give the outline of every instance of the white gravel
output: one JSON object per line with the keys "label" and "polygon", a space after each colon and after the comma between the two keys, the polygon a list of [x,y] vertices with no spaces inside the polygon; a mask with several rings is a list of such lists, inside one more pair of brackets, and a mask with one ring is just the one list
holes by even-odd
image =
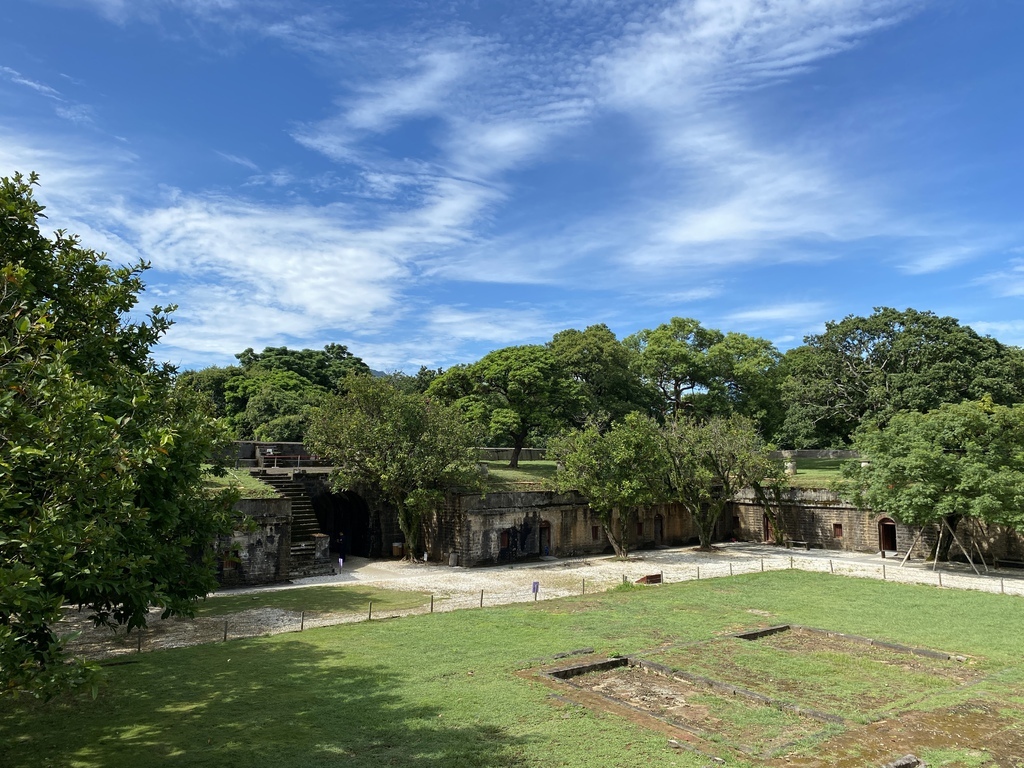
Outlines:
{"label": "white gravel", "polygon": [[[480,608],[482,592],[484,606],[552,599],[611,588],[625,579],[634,581],[646,575],[660,574],[667,583],[789,568],[936,586],[1024,596],[1024,572],[1016,570],[983,572],[977,576],[967,564],[942,564],[934,571],[918,559],[901,567],[899,561],[866,554],[818,550],[788,550],[763,544],[723,543],[712,553],[699,552],[692,548],[667,548],[638,552],[626,562],[607,556],[567,559],[546,558],[540,562],[470,569],[431,564],[348,558],[341,574],[301,579],[286,585],[227,591],[218,594],[252,594],[263,591],[326,585],[359,585],[432,593],[434,612]],[[70,610],[62,623],[69,632],[82,632],[70,645],[77,653],[97,659],[136,652],[234,639],[367,620],[369,611],[343,614],[301,614],[286,610],[264,608],[236,613],[227,618],[176,619],[160,620],[158,611],[153,611],[147,629],[129,634],[94,628],[84,615]],[[414,609],[373,613],[373,620],[430,612],[429,606]],[[535,597],[533,590],[534,581],[540,587]],[[208,600],[217,601],[217,593]]]}

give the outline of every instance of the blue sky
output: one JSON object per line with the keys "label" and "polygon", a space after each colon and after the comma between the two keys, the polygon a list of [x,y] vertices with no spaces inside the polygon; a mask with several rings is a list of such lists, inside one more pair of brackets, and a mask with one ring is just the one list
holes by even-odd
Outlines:
{"label": "blue sky", "polygon": [[707,326],[768,337],[785,350],[829,321],[884,305],[946,313],[1009,344],[1024,344],[1024,150],[1024,4],[1013,0],[583,0],[306,2],[293,0],[10,0],[0,6],[0,173],[37,170],[51,228],[66,227],[116,262],[150,260],[144,305],[178,303],[177,321],[156,355],[187,368],[229,363],[244,347],[347,345],[376,369],[408,371],[475,360],[497,346],[547,341],[558,330],[605,322],[621,337],[679,315],[699,318]]}

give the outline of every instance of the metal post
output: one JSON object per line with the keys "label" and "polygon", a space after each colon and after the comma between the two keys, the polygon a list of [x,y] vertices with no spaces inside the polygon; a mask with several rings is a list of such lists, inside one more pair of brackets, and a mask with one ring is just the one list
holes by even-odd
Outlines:
{"label": "metal post", "polygon": [[1000,577],[1000,592],[1001,594],[1005,594],[1004,587],[1004,581],[1002,577]]}
{"label": "metal post", "polygon": [[300,632],[305,630],[304,629],[304,611],[300,612]]}
{"label": "metal post", "polygon": [[761,572],[764,572],[764,559],[762,556],[760,560],[761,564]]}
{"label": "metal post", "polygon": [[585,576],[582,580],[582,594],[585,595]]}
{"label": "metal post", "polygon": [[480,597],[480,608],[484,607],[483,606],[484,598],[484,592],[485,591],[481,590]]}
{"label": "metal post", "polygon": [[730,576],[733,576],[733,564],[731,563],[729,563],[729,570]]}
{"label": "metal post", "polygon": [[938,572],[938,583],[939,587],[942,587],[942,572]]}
{"label": "metal post", "polygon": [[830,569],[830,573],[834,574],[833,562],[830,558],[829,563]]}
{"label": "metal post", "polygon": [[138,630],[137,645],[137,652],[141,654],[142,638],[142,630],[140,629]]}
{"label": "metal post", "polygon": [[700,580],[700,568],[698,565],[696,571],[696,576],[697,580]]}
{"label": "metal post", "polygon": [[431,594],[430,601],[430,613],[434,613],[434,596],[435,595]]}
{"label": "metal post", "polygon": [[884,563],[882,565],[882,572],[883,580],[887,580],[886,573],[886,567]]}
{"label": "metal post", "polygon": [[223,639],[226,643],[228,631],[228,620],[225,620],[224,624]]}
{"label": "metal post", "polygon": [[368,620],[372,620],[372,599],[369,603],[368,616]]}
{"label": "metal post", "polygon": [[793,569],[794,565],[793,558],[791,555],[790,560],[790,569]]}

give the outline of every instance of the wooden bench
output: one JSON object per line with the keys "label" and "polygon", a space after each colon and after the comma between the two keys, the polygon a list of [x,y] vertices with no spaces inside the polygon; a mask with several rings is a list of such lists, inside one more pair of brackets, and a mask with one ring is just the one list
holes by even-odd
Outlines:
{"label": "wooden bench", "polygon": [[993,558],[993,566],[998,569],[1002,566],[1009,566],[1015,568],[1020,568],[1024,569],[1024,560],[997,558]]}
{"label": "wooden bench", "polygon": [[787,548],[791,548],[795,546],[800,546],[809,551],[810,547],[809,541],[794,540],[788,539],[785,541],[785,545]]}

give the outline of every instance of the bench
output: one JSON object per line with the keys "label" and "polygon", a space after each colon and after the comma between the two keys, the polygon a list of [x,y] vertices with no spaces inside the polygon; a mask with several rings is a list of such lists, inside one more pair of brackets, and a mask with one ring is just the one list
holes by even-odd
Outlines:
{"label": "bench", "polygon": [[1003,566],[1007,566],[1015,568],[1024,568],[1024,560],[997,558],[993,558],[993,566],[997,569]]}
{"label": "bench", "polygon": [[788,539],[784,541],[787,548],[791,548],[795,546],[800,546],[809,551],[810,547],[809,541],[795,540]]}

